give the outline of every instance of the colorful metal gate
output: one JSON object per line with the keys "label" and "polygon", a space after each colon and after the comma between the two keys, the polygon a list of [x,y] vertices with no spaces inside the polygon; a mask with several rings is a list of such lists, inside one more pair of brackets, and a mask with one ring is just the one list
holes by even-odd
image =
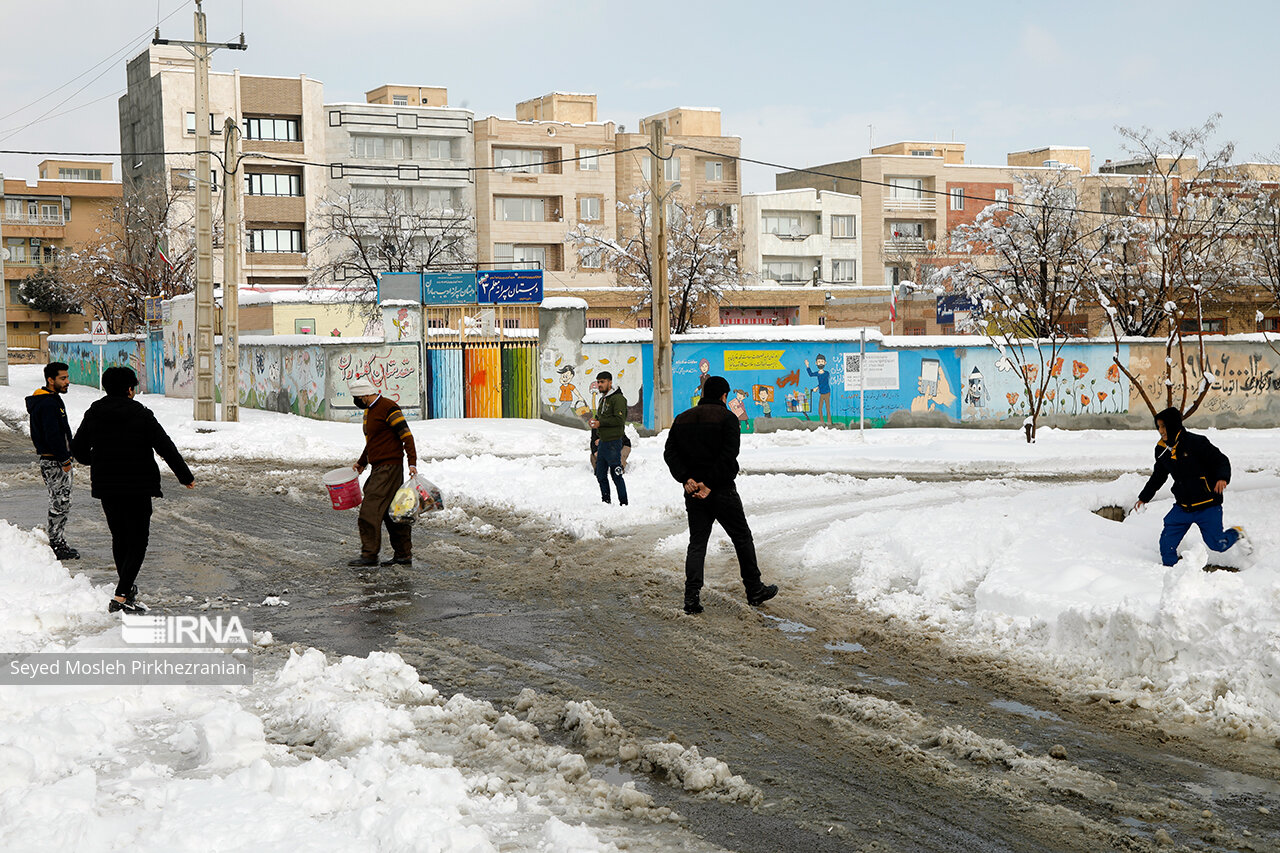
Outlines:
{"label": "colorful metal gate", "polygon": [[427,354],[425,361],[429,372],[428,417],[537,418],[539,413],[536,384],[537,370],[538,307],[531,305],[471,305],[467,306],[424,306],[424,337]]}

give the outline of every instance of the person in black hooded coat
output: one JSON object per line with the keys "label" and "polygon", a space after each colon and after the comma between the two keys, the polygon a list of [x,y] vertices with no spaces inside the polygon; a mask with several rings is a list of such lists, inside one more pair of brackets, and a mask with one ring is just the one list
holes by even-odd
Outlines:
{"label": "person in black hooded coat", "polygon": [[138,379],[133,369],[116,365],[103,372],[102,385],[106,395],[93,403],[87,411],[71,442],[71,450],[77,460],[91,468],[92,496],[100,501],[112,536],[112,548],[119,581],[108,607],[109,612],[141,613],[148,609],[136,600],[137,588],[135,583],[147,550],[153,498],[162,497],[160,473],[154,457],[157,452],[173,471],[179,482],[188,488],[194,488],[194,477],[170,438],[151,411],[133,398]]}
{"label": "person in black hooded coat", "polygon": [[1223,529],[1223,494],[1231,480],[1231,466],[1228,458],[1204,436],[1186,431],[1179,408],[1168,408],[1155,415],[1155,423],[1161,437],[1155,448],[1155,461],[1153,473],[1139,494],[1135,509],[1149,502],[1168,478],[1172,477],[1175,504],[1164,519],[1164,526],[1160,539],[1160,552],[1164,566],[1174,566],[1178,561],[1177,547],[1191,526],[1198,526],[1207,546],[1216,552],[1224,552],[1244,539],[1244,549],[1250,548],[1242,528]]}

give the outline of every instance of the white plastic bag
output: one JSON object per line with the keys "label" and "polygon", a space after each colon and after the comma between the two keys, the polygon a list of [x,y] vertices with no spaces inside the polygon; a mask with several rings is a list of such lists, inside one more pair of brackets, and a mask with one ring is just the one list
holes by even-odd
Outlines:
{"label": "white plastic bag", "polygon": [[387,513],[392,521],[403,523],[413,523],[421,513],[436,511],[442,508],[443,504],[439,489],[420,475],[416,475],[401,487],[395,494]]}

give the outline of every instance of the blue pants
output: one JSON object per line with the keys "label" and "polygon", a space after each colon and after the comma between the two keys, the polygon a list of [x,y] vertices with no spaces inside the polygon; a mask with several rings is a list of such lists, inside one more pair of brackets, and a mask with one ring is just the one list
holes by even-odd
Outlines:
{"label": "blue pants", "polygon": [[1192,525],[1198,526],[1206,544],[1212,551],[1225,552],[1239,540],[1239,531],[1233,528],[1224,531],[1222,517],[1222,505],[1216,505],[1197,510],[1187,510],[1175,504],[1164,519],[1164,525],[1160,539],[1160,551],[1164,566],[1174,566],[1178,561],[1177,548],[1186,533]]}
{"label": "blue pants", "polygon": [[611,477],[618,494],[619,503],[625,506],[628,502],[625,482],[622,475],[622,467],[621,457],[623,446],[623,438],[610,441],[601,441],[597,444],[595,473],[600,486],[603,501],[609,502],[611,498],[609,481]]}

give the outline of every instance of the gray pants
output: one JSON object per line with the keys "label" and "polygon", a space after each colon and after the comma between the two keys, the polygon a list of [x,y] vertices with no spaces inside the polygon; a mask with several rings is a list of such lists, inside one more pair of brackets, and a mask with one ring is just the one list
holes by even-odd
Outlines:
{"label": "gray pants", "polygon": [[66,547],[65,532],[72,496],[72,476],[70,471],[64,471],[62,464],[54,460],[42,458],[40,462],[41,472],[49,492],[49,504],[47,528],[50,546],[57,549]]}

